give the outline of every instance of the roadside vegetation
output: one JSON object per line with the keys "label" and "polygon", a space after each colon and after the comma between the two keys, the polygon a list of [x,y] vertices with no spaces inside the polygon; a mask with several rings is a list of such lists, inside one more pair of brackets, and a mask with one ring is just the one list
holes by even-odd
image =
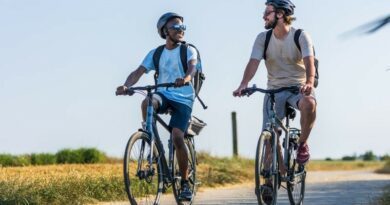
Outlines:
{"label": "roadside vegetation", "polygon": [[[104,153],[98,150],[91,152],[85,152],[86,148],[75,150],[62,150],[53,155],[49,154],[36,154],[17,156],[19,160],[18,163],[9,163],[9,155],[0,155],[0,161],[1,165],[0,170],[0,204],[90,204],[105,201],[115,201],[128,200],[124,190],[121,160],[107,157]],[[222,157],[214,157],[206,153],[198,153],[198,163],[197,170],[200,183],[200,188],[205,187],[214,187],[247,182],[253,182],[254,178],[254,160],[238,157],[234,158]],[[390,163],[381,161],[370,161],[356,160],[352,161],[334,160],[312,160],[308,166],[308,171],[323,170],[341,170],[364,169],[374,170],[383,167],[388,168]],[[3,164],[5,158],[8,164]],[[96,153],[94,154],[84,154],[86,153]]]}
{"label": "roadside vegetation", "polygon": [[63,149],[54,154],[48,153],[38,153],[19,155],[18,156],[7,154],[0,154],[0,166],[7,167],[11,166],[13,167],[35,165],[43,165],[66,164],[83,164],[104,163],[110,160],[104,152],[100,151],[95,148],[82,148],[78,149]]}

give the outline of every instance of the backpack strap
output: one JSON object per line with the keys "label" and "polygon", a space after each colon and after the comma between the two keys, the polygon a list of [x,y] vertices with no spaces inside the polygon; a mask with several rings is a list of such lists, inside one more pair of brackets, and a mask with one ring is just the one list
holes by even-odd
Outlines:
{"label": "backpack strap", "polygon": [[[180,49],[180,55],[182,66],[183,66],[184,74],[186,74],[188,69],[188,62],[187,64],[188,59],[187,54],[187,50],[189,46],[193,47],[196,50],[197,54],[197,61],[201,62],[200,54],[198,50],[195,46],[191,44],[187,44],[186,42],[182,42]],[[197,92],[195,90],[195,96],[199,101],[204,109],[207,109],[207,107],[199,96]],[[205,79],[204,75],[201,71],[200,73],[200,79],[201,77],[203,81]]]}
{"label": "backpack strap", "polygon": [[188,65],[187,61],[188,59],[187,55],[187,51],[189,44],[188,44],[184,42],[180,45],[180,54],[181,62],[183,67],[184,75],[186,74],[188,69]]}
{"label": "backpack strap", "polygon": [[197,61],[201,62],[201,59],[200,54],[197,48],[192,44],[189,44],[184,42],[181,44],[180,51],[180,55],[182,66],[183,66],[184,74],[187,72],[188,68],[188,62],[187,50],[189,46],[193,47],[196,50],[197,54]]}
{"label": "backpack strap", "polygon": [[[299,42],[299,38],[303,30],[304,29],[300,29],[296,30],[296,31],[294,35],[294,41],[299,51],[301,52],[301,48]],[[315,57],[315,50],[313,45],[313,53]]]}
{"label": "backpack strap", "polygon": [[272,30],[267,31],[266,36],[264,47],[263,55],[263,59],[266,60],[266,53],[270,40],[270,39],[272,35],[272,31],[274,30],[270,29]]}
{"label": "backpack strap", "polygon": [[[318,67],[318,63],[319,63],[317,58],[315,58],[315,50],[313,45],[314,62],[315,68],[315,80],[314,87],[317,87],[318,83],[319,76]],[[302,34],[303,29],[300,29],[296,30],[296,31],[294,35],[294,41],[299,51],[301,52],[301,48],[299,43],[299,39],[301,32]]]}
{"label": "backpack strap", "polygon": [[298,31],[297,29],[294,35],[294,41],[299,51],[301,52],[301,48],[299,43],[299,39],[300,35],[301,34],[303,30],[302,29],[298,29]]}
{"label": "backpack strap", "polygon": [[156,49],[153,55],[153,63],[155,68],[155,72],[154,76],[155,84],[157,84],[157,81],[159,73],[159,64],[160,58],[165,47],[165,43],[164,45],[162,45],[156,48]]}

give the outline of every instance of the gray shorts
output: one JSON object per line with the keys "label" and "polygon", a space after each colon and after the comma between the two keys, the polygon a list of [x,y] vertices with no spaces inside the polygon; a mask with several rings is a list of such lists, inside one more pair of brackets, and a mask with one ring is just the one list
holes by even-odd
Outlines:
{"label": "gray shorts", "polygon": [[[286,106],[287,102],[289,104],[296,109],[299,110],[298,104],[300,100],[305,96],[301,93],[296,94],[289,91],[281,91],[283,92],[276,93],[275,96],[275,107],[276,115],[280,120],[284,121],[286,114]],[[269,121],[269,114],[271,109],[270,104],[270,98],[268,94],[265,94],[264,98],[263,107],[263,125],[262,130],[266,129],[266,125]],[[314,89],[310,95],[310,96],[314,98],[315,102],[316,101]]]}

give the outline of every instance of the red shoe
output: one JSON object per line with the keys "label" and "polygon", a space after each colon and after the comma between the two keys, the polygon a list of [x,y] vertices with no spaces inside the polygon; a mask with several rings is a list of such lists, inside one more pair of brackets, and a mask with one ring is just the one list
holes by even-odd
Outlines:
{"label": "red shoe", "polygon": [[309,160],[310,156],[309,152],[309,148],[307,144],[308,143],[301,143],[298,148],[297,153],[297,159],[296,159],[298,164],[305,165]]}

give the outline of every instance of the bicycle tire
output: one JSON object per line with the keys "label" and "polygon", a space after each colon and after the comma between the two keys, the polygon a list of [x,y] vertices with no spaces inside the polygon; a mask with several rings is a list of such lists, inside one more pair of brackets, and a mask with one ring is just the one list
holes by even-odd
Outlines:
{"label": "bicycle tire", "polygon": [[[273,151],[272,144],[272,139],[276,139],[274,137],[275,133],[271,133],[267,131],[263,131],[259,138],[256,151],[255,166],[255,191],[257,199],[259,205],[276,205],[279,183],[279,176],[278,172],[272,173],[271,169],[274,162],[277,170],[278,170],[278,160],[274,161],[272,155]],[[267,157],[266,152],[269,152],[268,156]]]}
{"label": "bicycle tire", "polygon": [[288,197],[291,205],[299,205],[303,204],[303,202],[305,191],[305,185],[306,173],[305,168],[303,165],[299,165],[296,161],[297,151],[296,147],[292,146],[289,146],[288,165],[288,171],[289,179],[287,182],[287,187]]}
{"label": "bicycle tire", "polygon": [[[124,157],[123,168],[125,188],[127,195],[131,205],[145,204],[146,205],[153,204],[158,204],[162,193],[163,187],[162,168],[158,150],[156,146],[154,146],[154,159],[152,164],[153,168],[152,171],[148,171],[150,166],[148,161],[148,157],[150,153],[150,138],[147,133],[139,131],[133,134],[130,138],[126,146]],[[137,168],[140,167],[140,170]]]}
{"label": "bicycle tire", "polygon": [[188,178],[190,186],[190,189],[192,193],[192,196],[190,201],[181,201],[179,198],[180,191],[181,187],[181,175],[176,156],[176,152],[174,148],[174,155],[172,163],[173,163],[173,191],[175,199],[178,205],[190,205],[194,203],[196,193],[197,189],[196,160],[196,156],[193,144],[190,139],[191,138],[186,137],[184,140],[185,146],[187,150],[188,158]]}

